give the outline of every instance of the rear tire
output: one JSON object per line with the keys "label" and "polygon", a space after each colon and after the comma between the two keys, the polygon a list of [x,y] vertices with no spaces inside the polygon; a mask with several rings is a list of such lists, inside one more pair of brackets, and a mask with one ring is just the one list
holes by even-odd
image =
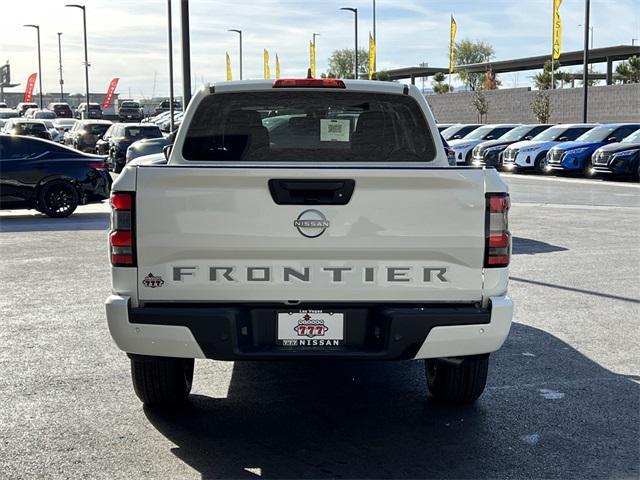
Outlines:
{"label": "rear tire", "polygon": [[428,389],[434,399],[447,403],[465,404],[472,403],[479,398],[485,388],[488,370],[489,354],[464,357],[459,365],[440,359],[425,359],[425,370]]}
{"label": "rear tire", "polygon": [[38,201],[37,210],[52,218],[62,218],[70,216],[74,212],[78,205],[79,201],[79,195],[75,187],[69,182],[62,180],[55,180],[47,183],[41,187],[38,196]]}
{"label": "rear tire", "polygon": [[149,356],[135,355],[131,354],[131,372],[134,389],[137,396],[145,405],[158,406],[175,405],[186,401],[191,390],[194,370],[194,359]]}

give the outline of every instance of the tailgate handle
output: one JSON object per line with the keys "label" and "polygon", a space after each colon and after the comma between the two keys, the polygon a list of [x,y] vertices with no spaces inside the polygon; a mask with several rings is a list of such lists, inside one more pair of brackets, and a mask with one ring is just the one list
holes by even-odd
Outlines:
{"label": "tailgate handle", "polygon": [[355,185],[355,181],[351,179],[337,179],[307,180],[285,179],[272,179],[268,181],[270,192],[275,203],[279,205],[346,205],[350,200],[354,190]]}

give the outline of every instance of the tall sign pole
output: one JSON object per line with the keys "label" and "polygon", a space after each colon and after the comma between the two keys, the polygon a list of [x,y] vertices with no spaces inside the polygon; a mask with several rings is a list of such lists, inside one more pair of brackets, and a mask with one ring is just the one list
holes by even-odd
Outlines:
{"label": "tall sign pole", "polygon": [[183,105],[183,110],[186,108],[191,98],[191,80],[190,57],[190,43],[189,20],[189,0],[181,0],[181,36],[182,58]]}
{"label": "tall sign pole", "polygon": [[588,76],[589,50],[589,41],[590,9],[590,0],[585,0],[584,25],[584,34],[583,57],[583,123],[587,123],[588,115],[588,87],[589,83]]}
{"label": "tall sign pole", "polygon": [[169,120],[170,124],[170,132],[173,132],[174,128],[174,95],[173,72],[173,53],[172,30],[172,15],[171,0],[167,0],[168,12],[168,37],[169,59],[169,90],[170,112],[170,116]]}
{"label": "tall sign pole", "polygon": [[62,63],[61,54],[61,38],[62,34],[63,33],[59,32],[57,33],[58,37],[59,61],[59,72],[60,94],[60,102],[63,102],[64,98],[63,85],[64,84],[63,79]]}

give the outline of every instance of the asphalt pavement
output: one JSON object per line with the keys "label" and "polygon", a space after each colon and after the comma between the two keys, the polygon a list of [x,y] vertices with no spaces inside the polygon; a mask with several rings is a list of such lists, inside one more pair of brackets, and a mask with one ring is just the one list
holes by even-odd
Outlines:
{"label": "asphalt pavement", "polygon": [[43,478],[139,479],[144,478],[481,478],[638,479],[640,473],[640,188],[638,184],[506,174],[512,197],[511,228],[514,238],[510,291],[516,305],[513,329],[503,349],[492,356],[487,390],[475,406],[446,407],[427,400],[422,362],[374,363],[254,363],[196,362],[193,394],[187,407],[167,413],[144,409],[132,391],[127,357],[114,346],[106,327],[103,303],[110,289],[106,236],[109,218],[107,205],[81,207],[69,219],[50,219],[29,211],[0,212],[0,477],[4,479]]}

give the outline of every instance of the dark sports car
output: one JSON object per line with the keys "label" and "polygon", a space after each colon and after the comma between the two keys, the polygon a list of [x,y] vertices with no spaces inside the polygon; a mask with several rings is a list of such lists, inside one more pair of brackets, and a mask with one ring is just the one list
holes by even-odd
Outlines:
{"label": "dark sports car", "polygon": [[99,202],[109,197],[112,180],[108,172],[107,163],[103,157],[83,153],[55,143],[31,137],[0,135],[0,209],[35,209],[51,217],[66,217],[72,214],[78,205]]}

